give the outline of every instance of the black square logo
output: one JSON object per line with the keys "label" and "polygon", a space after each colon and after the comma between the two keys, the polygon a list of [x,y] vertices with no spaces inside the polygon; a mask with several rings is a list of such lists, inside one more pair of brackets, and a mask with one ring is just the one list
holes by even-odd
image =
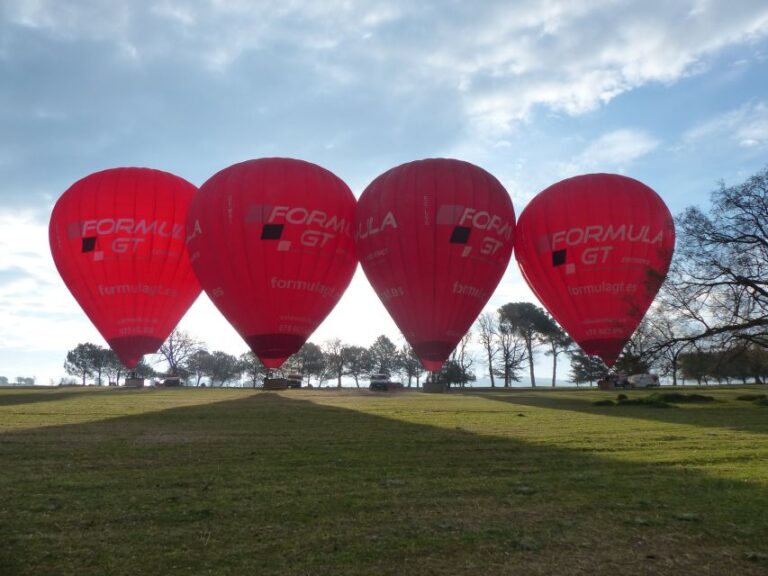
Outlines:
{"label": "black square logo", "polygon": [[82,253],[91,252],[95,250],[97,237],[93,236],[94,237],[86,237],[82,238]]}
{"label": "black square logo", "polygon": [[470,227],[456,226],[451,234],[450,243],[463,244],[467,244],[469,240],[471,229]]}
{"label": "black square logo", "polygon": [[552,252],[552,263],[554,267],[562,265],[566,263],[566,249],[556,251]]}
{"label": "black square logo", "polygon": [[265,224],[263,227],[261,237],[262,240],[276,240],[280,239],[284,228],[284,224]]}

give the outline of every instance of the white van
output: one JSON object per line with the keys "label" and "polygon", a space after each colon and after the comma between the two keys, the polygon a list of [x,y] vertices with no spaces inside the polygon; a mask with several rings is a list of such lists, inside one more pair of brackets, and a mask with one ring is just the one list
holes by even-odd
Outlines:
{"label": "white van", "polygon": [[654,374],[646,373],[648,374],[637,374],[631,375],[627,378],[630,388],[647,388],[658,387],[660,386],[659,377]]}

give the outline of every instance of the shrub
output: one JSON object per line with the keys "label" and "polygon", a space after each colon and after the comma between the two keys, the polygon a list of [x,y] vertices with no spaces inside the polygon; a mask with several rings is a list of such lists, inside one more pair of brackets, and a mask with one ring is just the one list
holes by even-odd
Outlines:
{"label": "shrub", "polygon": [[614,405],[614,401],[609,399],[602,399],[604,400],[599,400],[592,403],[595,406],[612,406]]}
{"label": "shrub", "polygon": [[767,394],[746,394],[737,397],[736,400],[747,401],[753,401],[762,400],[768,398]]}
{"label": "shrub", "polygon": [[687,394],[675,392],[671,392],[667,393],[657,393],[650,396],[656,398],[664,402],[673,403],[703,403],[715,401],[715,397],[698,394]]}

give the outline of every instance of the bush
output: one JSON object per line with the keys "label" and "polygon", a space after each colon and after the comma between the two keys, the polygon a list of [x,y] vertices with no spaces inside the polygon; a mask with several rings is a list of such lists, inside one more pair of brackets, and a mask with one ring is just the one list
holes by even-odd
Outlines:
{"label": "bush", "polygon": [[767,394],[746,394],[737,397],[736,400],[747,401],[755,401],[762,400],[768,398]]}
{"label": "bush", "polygon": [[668,408],[673,407],[668,403],[654,394],[646,397],[623,400],[619,402],[619,405],[624,406],[644,406],[658,408]]}
{"label": "bush", "polygon": [[612,406],[614,405],[614,401],[609,399],[602,399],[604,400],[599,400],[592,403],[595,406]]}
{"label": "bush", "polygon": [[707,396],[699,394],[688,394],[673,392],[667,393],[656,393],[651,396],[668,403],[703,403],[715,401],[715,398],[711,396]]}

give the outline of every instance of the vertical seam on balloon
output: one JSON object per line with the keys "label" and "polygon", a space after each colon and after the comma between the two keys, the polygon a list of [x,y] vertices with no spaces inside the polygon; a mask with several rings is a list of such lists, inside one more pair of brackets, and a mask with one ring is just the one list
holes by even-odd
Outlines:
{"label": "vertical seam on balloon", "polygon": [[[306,178],[314,184],[314,192],[321,190],[327,191],[332,190],[335,195],[335,203],[328,208],[335,210],[336,215],[339,213],[339,201],[338,186],[331,174],[323,168],[307,162]],[[315,298],[314,304],[308,307],[311,314],[307,314],[307,318],[311,321],[308,324],[311,328],[310,332],[306,335],[305,342],[312,336],[325,318],[324,315],[321,320],[319,312],[326,309],[322,296]],[[312,262],[312,269],[309,278],[315,281],[324,283],[329,270],[332,274],[335,270],[331,269],[335,259],[326,260],[325,265],[325,270],[326,274],[321,277],[318,273],[318,268],[321,260],[325,259],[321,246],[315,257],[311,258]],[[327,181],[328,186],[319,186],[322,181]],[[305,256],[302,252],[302,262]]]}
{"label": "vertical seam on balloon", "polygon": [[[139,183],[145,175],[150,181],[151,185],[147,187],[151,192],[153,203],[152,222],[158,223],[159,212],[158,208],[159,194],[158,180],[162,176],[155,171],[144,167],[137,172],[133,190],[134,202],[141,204],[141,196],[144,189]],[[141,318],[154,320],[162,317],[160,299],[156,296],[150,300],[149,295],[143,295],[139,289],[137,300],[140,304]],[[153,257],[157,235],[157,224],[149,238],[149,249],[147,253],[147,264],[145,268],[153,275],[148,280],[158,284],[163,278],[163,274],[167,261],[163,260],[159,270],[155,274]],[[154,322],[150,324],[153,332],[157,330],[158,324]],[[134,271],[137,263],[134,256]]]}
{"label": "vertical seam on balloon", "polygon": [[434,165],[430,163],[425,163],[425,165],[430,171],[428,176],[431,181],[432,200],[431,205],[432,214],[430,215],[432,228],[431,240],[432,258],[431,289],[430,312],[429,339],[433,342],[437,315],[437,285],[438,249],[438,228],[435,220],[436,212],[436,205],[438,201],[438,184],[435,172],[436,172]]}
{"label": "vertical seam on balloon", "polygon": [[[161,198],[161,194],[165,195],[169,194],[173,211],[171,215],[171,225],[175,220],[177,204],[174,193],[176,184],[170,174],[152,169],[143,169],[151,179],[152,184],[151,188],[154,199],[154,209],[153,220],[157,221],[159,217],[158,202],[165,202],[167,198]],[[164,333],[166,325],[169,321],[169,307],[164,299],[156,296],[152,298],[153,305],[146,308],[152,311],[152,318],[158,321],[152,325],[153,339]],[[154,284],[161,284],[166,280],[167,270],[170,263],[169,254],[166,245],[166,256],[162,258],[156,277],[152,279]],[[155,233],[152,234],[148,262],[154,264],[154,251],[158,235],[155,227]],[[144,297],[144,303],[150,302],[149,297]],[[142,189],[138,189],[136,195],[137,199]],[[172,224],[169,244],[173,233],[173,226]],[[146,267],[154,272],[154,266]],[[160,323],[160,319],[164,319],[164,323]],[[169,282],[168,289],[173,284]]]}
{"label": "vertical seam on balloon", "polygon": [[[537,258],[531,261],[536,262],[537,266],[534,277],[539,277],[545,279],[545,294],[549,296],[549,303],[545,303],[545,299],[540,296],[537,290],[533,290],[536,296],[547,311],[555,317],[553,310],[555,310],[551,303],[553,295],[559,291],[561,294],[564,288],[567,294],[567,282],[558,275],[547,270],[547,266],[552,267],[551,260],[553,228],[551,224],[552,220],[545,219],[546,225],[544,229],[548,243],[549,250],[545,259]],[[563,209],[565,214],[569,214],[573,213],[573,194],[564,193]],[[534,199],[533,204],[544,203],[543,190]],[[557,224],[565,227],[567,222],[558,216]],[[534,238],[533,243],[533,250],[536,251],[536,241]],[[528,215],[528,220],[530,220],[530,211]],[[541,200],[537,201],[540,196]],[[560,185],[558,183],[552,185]]]}
{"label": "vertical seam on balloon", "polygon": [[[220,216],[217,223],[220,227],[216,235],[224,241],[224,246],[219,246],[219,253],[228,255],[226,259],[218,260],[219,278],[228,278],[226,285],[234,287],[237,293],[236,299],[230,293],[225,298],[230,302],[239,302],[246,308],[245,321],[235,330],[242,338],[253,336],[253,330],[260,307],[255,305],[253,299],[259,291],[255,289],[257,285],[254,278],[254,264],[261,263],[266,285],[267,272],[264,263],[263,247],[255,241],[256,236],[251,230],[246,221],[248,204],[251,200],[251,194],[258,194],[256,201],[263,200],[263,170],[259,170],[264,164],[258,160],[251,159],[234,165],[226,170],[226,177],[221,187],[224,193],[221,197]],[[243,264],[240,268],[248,282],[238,280],[235,264],[239,259],[233,253],[238,235]],[[240,217],[229,226],[226,222],[227,208],[226,204],[228,196],[232,198],[232,214],[240,213]],[[257,180],[252,184],[248,175],[257,175]],[[256,259],[251,250],[257,251],[260,257]],[[234,318],[226,317],[231,326]],[[239,210],[234,209],[237,202]],[[220,273],[224,268],[226,275]]]}
{"label": "vertical seam on balloon", "polygon": [[[408,178],[413,175],[413,164],[405,165],[402,172],[396,172],[392,170],[387,171],[383,180],[377,184],[376,192],[377,208],[374,214],[382,214],[382,208],[386,210],[391,206],[396,208],[398,204],[398,195],[413,196],[408,193]],[[403,330],[396,318],[401,318],[402,305],[396,297],[390,300],[392,309],[382,303],[403,337]],[[405,270],[405,266],[393,266],[388,269],[397,280],[396,285],[405,288],[409,284]],[[403,235],[399,228],[395,235],[397,239],[397,261],[404,262]],[[418,235],[414,235],[416,242],[416,255],[420,254],[420,246]],[[413,203],[410,198],[406,198],[405,206],[409,206],[413,210]],[[406,218],[407,222],[414,223],[414,218]],[[394,185],[388,185],[389,180],[394,180]],[[386,278],[382,274],[378,273],[379,278]],[[413,300],[414,294],[410,293],[410,299]],[[390,261],[396,261],[393,257]]]}
{"label": "vertical seam on balloon", "polygon": [[[164,278],[169,294],[168,298],[162,301],[162,312],[161,316],[164,320],[158,335],[163,336],[163,341],[178,326],[191,305],[181,308],[188,301],[187,293],[188,279],[185,275],[184,281],[179,277],[180,269],[187,256],[186,247],[186,218],[191,200],[187,191],[187,182],[169,173],[162,173],[162,178],[168,182],[162,189],[173,205],[171,235],[169,236],[166,256],[164,260],[164,269],[169,263],[173,264],[172,270]],[[182,204],[186,208],[180,218],[181,222],[182,237],[180,239],[180,249],[171,262],[169,256],[179,208]],[[169,291],[175,288],[177,292],[176,296],[171,295]]]}
{"label": "vertical seam on balloon", "polygon": [[[466,183],[470,191],[471,206],[475,209],[478,205],[477,191],[474,180],[471,176],[471,170],[468,165],[463,162],[447,159],[443,161],[447,168],[446,173],[450,175],[451,197],[451,205],[456,206],[460,197],[459,191]],[[449,353],[449,358],[460,341],[465,336],[466,332],[457,340],[455,336],[450,336],[447,332],[457,327],[457,321],[460,317],[458,305],[446,306],[446,321],[441,330],[447,342],[455,342]],[[453,250],[454,247],[449,245],[447,250],[448,256],[448,269],[452,270],[457,269],[459,279],[464,279],[469,258],[456,255],[457,250]],[[447,286],[443,289],[448,292],[452,292],[454,286]],[[444,302],[451,302],[452,298],[446,298]],[[454,266],[457,261],[459,266]],[[460,225],[460,221],[455,224]]]}
{"label": "vertical seam on balloon", "polygon": [[[106,342],[104,335],[95,320],[99,317],[102,307],[100,300],[95,297],[97,292],[94,292],[92,282],[89,282],[84,268],[86,260],[81,258],[76,258],[76,275],[79,281],[79,287],[84,287],[88,294],[90,302],[94,304],[96,309],[89,312],[77,296],[67,282],[65,282],[71,294],[90,321],[93,326]],[[78,218],[77,223],[79,227],[78,239],[82,242],[82,223],[84,218],[83,201],[82,197],[85,192],[80,192],[80,198],[75,197]],[[64,193],[81,189],[81,180],[76,183]],[[89,194],[86,194],[86,201],[92,201]],[[97,182],[101,181],[97,177]],[[66,276],[70,276],[68,272]]]}

